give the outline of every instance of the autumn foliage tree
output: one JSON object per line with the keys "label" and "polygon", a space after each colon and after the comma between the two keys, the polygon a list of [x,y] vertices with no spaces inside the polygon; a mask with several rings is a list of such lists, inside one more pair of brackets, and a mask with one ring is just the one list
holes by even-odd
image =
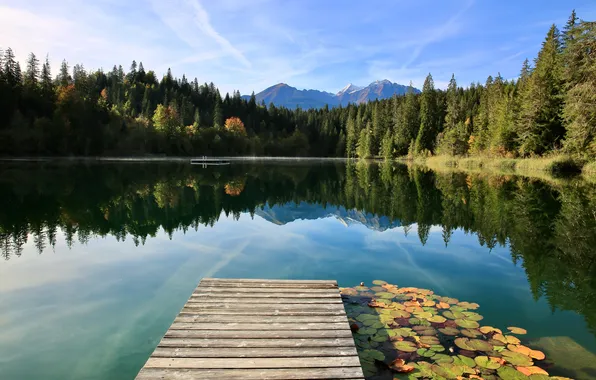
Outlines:
{"label": "autumn foliage tree", "polygon": [[243,122],[237,117],[230,117],[225,121],[225,125],[224,126],[226,130],[235,134],[237,134],[245,136],[246,134],[246,130]]}

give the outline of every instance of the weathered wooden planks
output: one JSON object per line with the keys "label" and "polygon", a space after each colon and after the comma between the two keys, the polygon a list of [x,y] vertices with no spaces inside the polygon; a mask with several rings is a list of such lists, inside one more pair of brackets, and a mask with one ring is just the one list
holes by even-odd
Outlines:
{"label": "weathered wooden planks", "polygon": [[205,278],[201,282],[138,375],[137,379],[328,379],[364,379],[336,282],[324,280],[302,281],[298,280],[232,279]]}

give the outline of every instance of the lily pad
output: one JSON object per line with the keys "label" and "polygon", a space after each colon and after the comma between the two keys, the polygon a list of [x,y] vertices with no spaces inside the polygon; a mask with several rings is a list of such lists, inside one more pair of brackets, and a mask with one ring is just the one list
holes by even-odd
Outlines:
{"label": "lily pad", "polygon": [[381,361],[385,360],[385,356],[381,351],[375,350],[365,350],[362,352],[362,356],[363,356],[366,358],[371,358],[376,360]]}
{"label": "lily pad", "polygon": [[464,316],[465,314],[465,319],[475,321],[479,321],[483,319],[483,316],[477,313],[473,312],[463,312]]}
{"label": "lily pad", "polygon": [[531,366],[533,365],[533,361],[527,356],[523,354],[517,352],[513,352],[508,350],[503,350],[501,353],[502,357],[508,362],[516,366],[522,366],[526,367]]}
{"label": "lily pad", "polygon": [[487,356],[478,356],[474,358],[475,363],[480,367],[490,369],[497,369],[501,367],[501,364],[496,360]]}
{"label": "lily pad", "polygon": [[385,285],[389,284],[385,281],[381,280],[375,280],[371,282],[373,283],[371,284],[382,286],[380,285]]}
{"label": "lily pad", "polygon": [[488,334],[494,332],[498,334],[502,334],[502,332],[500,329],[490,326],[483,326],[479,328],[479,331],[483,333],[484,334]]}
{"label": "lily pad", "polygon": [[464,350],[470,351],[474,351],[475,349],[471,346],[469,344],[470,339],[461,337],[455,339],[454,342],[456,346]]}
{"label": "lily pad", "polygon": [[433,336],[424,336],[420,337],[420,342],[421,342],[428,345],[436,345],[440,343],[439,339],[437,337]]}
{"label": "lily pad", "polygon": [[431,357],[435,355],[436,353],[436,352],[426,348],[421,348],[416,351],[418,355],[425,357]]}
{"label": "lily pad", "polygon": [[523,335],[527,334],[527,331],[525,329],[517,327],[509,327],[507,328],[511,333],[519,335]]}
{"label": "lily pad", "polygon": [[393,346],[398,350],[404,352],[413,352],[417,350],[415,343],[408,341],[396,341],[398,342],[393,342]]}
{"label": "lily pad", "polygon": [[517,366],[516,369],[520,372],[527,376],[530,376],[535,374],[540,375],[548,375],[548,373],[543,369],[539,367],[535,366],[525,367]]}
{"label": "lily pad", "polygon": [[459,334],[460,330],[456,328],[452,327],[446,327],[444,328],[440,328],[439,331],[444,334],[447,335],[451,336],[455,336]]}
{"label": "lily pad", "polygon": [[465,316],[462,312],[450,310],[447,310],[442,313],[444,317],[454,320],[456,319],[460,319],[465,318]]}
{"label": "lily pad", "polygon": [[410,313],[404,310],[392,310],[390,314],[396,318],[408,318],[412,315]]}
{"label": "lily pad", "polygon": [[431,345],[430,349],[433,351],[437,352],[441,352],[445,351],[445,347],[439,344],[437,345]]}
{"label": "lily pad", "polygon": [[437,353],[430,359],[434,360],[435,363],[452,363],[453,361],[453,357],[449,355],[445,354]]}
{"label": "lily pad", "polygon": [[474,329],[465,329],[461,330],[462,335],[466,336],[467,337],[474,338],[479,336],[482,335],[478,330]]}
{"label": "lily pad", "polygon": [[381,298],[391,299],[395,296],[394,294],[390,292],[385,292],[379,292],[374,295]]}
{"label": "lily pad", "polygon": [[476,366],[475,360],[469,357],[462,355],[457,355],[458,358],[463,364],[472,368]]}
{"label": "lily pad", "polygon": [[528,377],[514,368],[512,367],[507,366],[503,366],[497,370],[497,373],[501,379],[512,380],[526,380],[529,378]]}
{"label": "lily pad", "polygon": [[435,315],[430,318],[427,318],[428,321],[432,323],[444,323],[446,320],[446,318],[442,316],[436,315]]}
{"label": "lily pad", "polygon": [[479,306],[477,303],[473,303],[467,302],[463,301],[465,302],[459,302],[457,305],[463,308],[471,310],[474,310],[479,308]]}
{"label": "lily pad", "polygon": [[489,343],[486,341],[478,339],[470,339],[467,343],[468,346],[473,347],[474,350],[487,352],[493,350],[493,346]]}
{"label": "lily pad", "polygon": [[475,321],[464,319],[456,319],[455,322],[458,326],[469,329],[478,328],[479,326],[479,324]]}
{"label": "lily pad", "polygon": [[423,319],[427,319],[427,320],[432,317],[433,317],[432,313],[423,311],[423,312],[414,313],[417,318]]}

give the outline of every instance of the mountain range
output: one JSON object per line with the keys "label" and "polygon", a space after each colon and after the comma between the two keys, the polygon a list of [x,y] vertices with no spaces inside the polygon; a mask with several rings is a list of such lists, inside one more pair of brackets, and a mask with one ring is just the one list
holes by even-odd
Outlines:
{"label": "mountain range", "polygon": [[[376,81],[365,87],[356,86],[350,83],[335,94],[323,91],[315,90],[299,90],[284,83],[279,83],[264,90],[255,95],[258,104],[264,102],[267,106],[271,103],[277,106],[283,106],[287,108],[296,108],[300,107],[304,109],[315,108],[321,108],[327,105],[330,107],[340,106],[345,106],[351,103],[358,104],[378,99],[386,99],[396,95],[405,95],[409,87],[386,80]],[[415,88],[412,90],[418,94],[421,91]],[[250,96],[244,96],[247,100]]]}
{"label": "mountain range", "polygon": [[267,204],[261,209],[256,209],[255,214],[272,223],[279,225],[284,225],[297,220],[312,220],[333,217],[343,224],[347,226],[355,224],[361,224],[372,230],[379,231],[383,231],[401,226],[400,220],[391,221],[388,217],[376,215],[359,211],[354,209],[348,210],[343,207],[324,207],[319,204],[315,204],[304,202],[297,203],[299,204],[291,203],[271,206]]}

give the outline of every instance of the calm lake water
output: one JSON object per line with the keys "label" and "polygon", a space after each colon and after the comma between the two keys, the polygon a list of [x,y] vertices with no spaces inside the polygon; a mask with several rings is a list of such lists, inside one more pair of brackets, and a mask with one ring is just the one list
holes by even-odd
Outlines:
{"label": "calm lake water", "polygon": [[0,323],[0,379],[133,379],[202,277],[337,279],[341,287],[379,279],[403,286],[432,289],[436,293],[479,304],[484,324],[500,327],[517,326],[529,329],[523,340],[544,351],[557,364],[549,372],[579,378],[596,378],[596,185],[574,180],[531,180],[523,177],[422,171],[395,164],[302,163],[233,163],[229,166],[202,168],[185,164],[125,163],[114,164],[2,163],[0,167]]}

